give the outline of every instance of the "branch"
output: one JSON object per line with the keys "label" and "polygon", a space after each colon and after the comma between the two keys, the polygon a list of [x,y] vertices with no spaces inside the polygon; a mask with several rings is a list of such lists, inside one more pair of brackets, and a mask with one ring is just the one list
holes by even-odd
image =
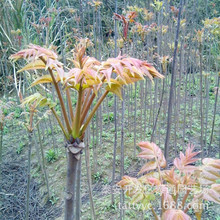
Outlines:
{"label": "branch", "polygon": [[80,115],[82,102],[82,98],[83,90],[81,85],[81,81],[80,83],[80,87],[79,89],[78,96],[77,105],[74,119],[72,123],[72,132],[73,138],[75,138],[79,137],[80,129]]}
{"label": "branch", "polygon": [[80,135],[84,135],[83,134],[88,126],[89,124],[89,123],[94,115],[96,111],[102,102],[109,92],[109,91],[106,90],[105,92],[100,98],[94,107],[87,119],[80,132]]}
{"label": "branch", "polygon": [[151,210],[156,220],[159,220],[159,218],[155,211],[154,210],[152,206],[151,205]]}
{"label": "branch", "polygon": [[[87,102],[87,106],[85,101],[85,105],[83,106],[83,110],[81,118],[81,125],[85,119],[86,116],[95,97],[96,96],[94,92],[93,93],[88,103]],[[102,79],[101,78],[102,83],[103,83],[106,78],[104,75]],[[102,84],[101,85],[97,88],[97,92],[99,90]],[[87,97],[86,98],[87,100]]]}
{"label": "branch", "polygon": [[182,203],[182,207],[184,208],[185,203],[188,196],[190,192],[190,190],[187,190],[187,191],[183,198]]}
{"label": "branch", "polygon": [[[59,88],[58,83],[57,83],[52,70],[50,67],[48,69],[51,76],[56,90],[60,103],[62,111],[66,125],[68,132],[71,133],[71,129],[69,121],[65,107],[63,99]],[[46,64],[46,60],[42,57],[39,58]]]}
{"label": "branch", "polygon": [[74,115],[73,111],[71,98],[69,89],[67,87],[66,92],[66,93],[68,105],[70,116],[71,121],[75,120],[74,119]]}
{"label": "branch", "polygon": [[52,111],[54,115],[57,120],[57,121],[63,132],[67,140],[68,138],[69,140],[69,136],[66,131],[59,117],[54,109],[55,108],[51,108]]}

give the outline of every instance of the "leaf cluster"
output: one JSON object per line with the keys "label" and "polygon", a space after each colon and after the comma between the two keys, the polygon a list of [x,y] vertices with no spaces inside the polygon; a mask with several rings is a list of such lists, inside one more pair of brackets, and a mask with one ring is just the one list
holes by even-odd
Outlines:
{"label": "leaf cluster", "polygon": [[172,220],[179,219],[191,219],[187,213],[189,209],[193,209],[197,219],[200,220],[202,215],[204,201],[209,201],[220,204],[220,186],[219,182],[220,176],[220,159],[206,158],[202,160],[202,165],[196,167],[195,162],[200,159],[194,157],[200,152],[194,152],[194,146],[189,144],[185,153],[180,152],[179,158],[175,158],[173,162],[174,166],[169,169],[161,169],[166,167],[166,161],[160,148],[155,143],[145,142],[140,142],[138,145],[142,151],[138,156],[148,161],[142,168],[139,173],[144,174],[142,177],[136,178],[125,176],[122,179],[118,184],[121,188],[125,190],[127,196],[131,197],[131,203],[141,203],[144,210],[151,209],[155,218],[156,219],[160,219],[159,214],[156,213],[153,208],[155,205],[156,200],[160,198],[162,211],[161,214],[162,219],[168,219]]}

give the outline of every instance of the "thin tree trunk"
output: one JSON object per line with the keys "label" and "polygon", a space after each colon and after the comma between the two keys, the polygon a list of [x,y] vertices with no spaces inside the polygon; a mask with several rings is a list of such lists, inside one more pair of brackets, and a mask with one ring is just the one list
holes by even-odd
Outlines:
{"label": "thin tree trunk", "polygon": [[[41,160],[39,148],[37,141],[36,135],[34,131],[33,133],[34,137],[34,143],[37,156],[38,162],[40,164],[40,168],[42,172],[42,173],[44,176],[43,167],[42,160]],[[43,180],[45,180],[44,177],[43,178]]]}
{"label": "thin tree trunk", "polygon": [[97,167],[98,167],[97,162],[97,149],[99,145],[99,113],[97,109],[96,114],[96,139],[95,144],[93,149],[93,153],[94,157],[93,158],[94,167],[94,171],[96,174],[98,170]]}
{"label": "thin tree trunk", "polygon": [[96,220],[94,204],[92,192],[92,184],[90,162],[90,158],[89,154],[90,156],[89,149],[89,136],[90,132],[88,130],[87,135],[87,141],[85,149],[85,158],[87,174],[88,187],[89,193],[90,204],[91,214],[93,220]]}
{"label": "thin tree trunk", "polygon": [[[125,106],[124,101],[123,99],[122,102],[122,108],[121,125],[121,156],[120,160],[121,159],[120,173],[120,177],[121,179],[124,174],[124,108]],[[120,201],[122,207],[124,203],[124,193],[121,189],[120,197]],[[120,219],[124,219],[124,211],[122,208],[120,211]],[[124,100],[124,93],[124,92],[122,88],[122,96]]]}
{"label": "thin tree trunk", "polygon": [[2,165],[2,161],[3,147],[3,129],[0,129],[0,179],[1,181],[1,176],[2,168],[1,170]]}
{"label": "thin tree trunk", "polygon": [[83,10],[84,12],[83,7],[82,0],[79,1],[80,5],[80,11],[83,13],[80,13],[81,17],[82,31],[83,38],[85,36],[85,32],[84,23],[84,14]]}
{"label": "thin tree trunk", "polygon": [[114,196],[113,188],[115,181],[115,175],[116,165],[116,161],[117,145],[117,97],[115,94],[114,101],[114,129],[115,127],[114,135],[115,133],[114,138],[114,144],[113,161],[113,166],[112,175],[112,179],[111,194],[112,194],[111,201],[112,205],[113,205],[115,201]]}
{"label": "thin tree trunk", "polygon": [[[151,127],[152,112],[152,91],[153,87],[152,89],[152,84],[151,82],[149,87],[150,93],[150,108],[149,119],[148,126],[149,124],[148,128]],[[147,134],[149,131],[148,129]]]}
{"label": "thin tree trunk", "polygon": [[144,100],[144,138],[146,135],[146,129],[147,125],[146,127],[147,123],[146,124],[147,120],[147,113],[146,115],[147,111],[147,84],[148,80],[146,80],[145,83],[145,90],[144,94],[145,92],[144,97],[145,97]]}
{"label": "thin tree trunk", "polygon": [[[96,149],[95,151],[96,146],[94,145],[96,145],[95,140],[95,135],[94,120],[95,120],[93,116],[92,123],[92,129],[93,143],[93,158],[96,158]],[[97,169],[95,161],[93,164],[94,166],[94,172],[97,172]]]}
{"label": "thin tree trunk", "polygon": [[77,167],[77,172],[76,170],[77,174],[76,187],[76,214],[75,218],[76,220],[80,220],[81,210],[81,199],[80,192],[81,176],[81,156],[80,154],[80,159],[79,159]]}
{"label": "thin tree trunk", "polygon": [[27,185],[26,200],[26,208],[25,219],[28,220],[29,218],[29,204],[30,200],[29,202],[30,198],[30,178],[31,172],[30,174],[31,164],[31,155],[32,141],[32,137],[33,133],[31,132],[29,132],[28,137],[29,142],[28,145],[28,162],[27,177]]}
{"label": "thin tree trunk", "polygon": [[176,86],[177,88],[176,81],[177,80],[175,75],[174,85],[174,89],[175,87],[174,92],[174,101],[175,99],[174,104],[174,135],[173,133],[174,139],[174,144],[175,158],[177,155],[177,146],[176,148],[177,138],[176,136],[177,132],[177,122],[178,124],[177,119],[178,121],[177,113],[178,109],[177,111],[177,97]]}
{"label": "thin tree trunk", "polygon": [[159,116],[161,108],[163,101],[164,92],[165,86],[165,80],[163,80],[162,91],[160,102],[160,103],[156,117],[152,133],[151,138],[151,142],[153,142],[154,137],[154,133],[156,129],[157,123]]}
{"label": "thin tree trunk", "polygon": [[56,145],[57,147],[56,140],[54,132],[54,128],[53,128],[50,115],[48,116],[49,118],[49,126],[51,130],[52,138],[53,145],[53,149],[56,150],[56,146],[55,148]]}
{"label": "thin tree trunk", "polygon": [[65,220],[71,220],[75,219],[74,216],[74,202],[75,194],[76,176],[77,175],[76,171],[78,163],[79,162],[71,152],[67,152],[67,184],[66,188],[65,205]]}
{"label": "thin tree trunk", "polygon": [[[207,135],[208,137],[208,121],[209,105],[209,81],[208,76],[207,74],[205,78],[206,92],[206,121],[205,126],[206,124],[205,131],[205,148],[209,151],[206,146],[207,146],[208,140]],[[208,64],[207,72],[210,72],[210,64],[211,50],[211,46],[209,49],[208,63],[207,66]]]}
{"label": "thin tree trunk", "polygon": [[214,109],[213,116],[212,127],[210,141],[210,145],[209,143],[210,148],[209,148],[211,152],[211,144],[212,144],[214,129],[215,121],[217,106],[217,102],[218,98],[219,88],[220,74],[218,77],[217,87],[215,99]]}
{"label": "thin tree trunk", "polygon": [[206,106],[205,121],[205,147],[207,150],[206,145],[207,147],[207,143],[208,127],[208,121],[209,105],[209,85],[208,74],[205,78],[206,94]]}
{"label": "thin tree trunk", "polygon": [[168,113],[167,126],[167,130],[165,142],[165,158],[168,159],[169,153],[169,143],[170,139],[171,123],[172,110],[173,102],[173,97],[174,83],[175,75],[174,77],[175,71],[175,67],[176,59],[178,44],[179,31],[180,25],[181,13],[183,1],[181,0],[180,0],[180,4],[178,18],[177,28],[175,42],[174,52],[173,59],[173,63],[171,73],[171,80],[170,93],[169,98]]}
{"label": "thin tree trunk", "polygon": [[[113,205],[115,202],[113,187],[115,183],[115,178],[116,162],[117,144],[117,97],[115,94],[114,99],[114,142],[113,159],[112,177],[111,190],[111,204]],[[114,40],[115,44],[114,51],[114,55],[116,58],[117,54],[117,21],[115,18],[114,25],[114,29],[115,33]],[[117,0],[115,0],[115,12],[116,14],[118,9]],[[129,97],[128,99],[129,103],[130,103]],[[128,109],[128,113],[129,115],[129,111]],[[129,120],[128,123],[129,125]]]}
{"label": "thin tree trunk", "polygon": [[103,121],[102,111],[103,113],[102,108],[104,107],[101,105],[105,103],[102,103],[99,107],[99,111],[100,115],[99,113],[100,127],[99,125],[100,129],[100,136],[99,140],[100,146],[102,144],[102,140],[103,126],[102,119]]}
{"label": "thin tree trunk", "polygon": [[[186,120],[186,103],[187,91],[187,87],[188,75],[190,74],[186,73],[184,74],[186,74],[185,79],[185,83],[184,92],[185,90],[184,99],[184,107],[183,122],[183,141],[185,138],[185,134]],[[189,99],[189,103],[190,105],[190,101]]]}
{"label": "thin tree trunk", "polygon": [[[153,109],[157,109],[157,100],[158,86],[158,81],[156,80],[155,79],[156,83],[154,85],[154,96],[153,105]],[[155,118],[155,111],[153,111],[153,116],[152,121],[154,124]]]}
{"label": "thin tree trunk", "polygon": [[135,159],[136,155],[136,133],[137,135],[136,127],[137,113],[137,82],[135,82],[135,108],[134,112],[135,110],[134,115],[135,113],[134,118],[134,155],[133,155]]}
{"label": "thin tree trunk", "polygon": [[43,145],[41,139],[39,125],[38,123],[36,127],[37,127],[37,129],[38,135],[40,147],[40,149],[42,161],[43,170],[46,184],[47,189],[48,193],[48,197],[50,198],[49,183],[47,174],[45,164],[44,154],[43,149]]}
{"label": "thin tree trunk", "polygon": [[200,60],[200,68],[199,66],[200,72],[200,114],[201,130],[201,135],[200,140],[202,155],[202,159],[204,154],[203,149],[203,131],[204,127],[203,114],[203,90],[202,86],[203,88],[202,72],[202,45],[201,42],[199,46]]}

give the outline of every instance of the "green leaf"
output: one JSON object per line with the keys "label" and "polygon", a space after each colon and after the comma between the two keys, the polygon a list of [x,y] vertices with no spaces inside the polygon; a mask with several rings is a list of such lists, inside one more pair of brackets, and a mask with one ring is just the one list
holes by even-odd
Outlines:
{"label": "green leaf", "polygon": [[47,107],[52,108],[57,104],[53,102],[49,99],[48,99],[40,94],[41,93],[36,93],[28,97],[23,100],[22,105],[30,105],[34,103],[36,103],[36,106],[35,107],[39,106],[40,107],[49,106]]}
{"label": "green leaf", "polygon": [[31,88],[32,87],[39,84],[46,83],[52,83],[53,82],[51,76],[49,75],[45,75],[40,77],[39,77],[31,84]]}
{"label": "green leaf", "polygon": [[18,71],[18,73],[23,71],[26,70],[34,70],[41,69],[45,69],[46,67],[45,63],[41,60],[36,60],[28,64]]}
{"label": "green leaf", "polygon": [[115,94],[122,100],[122,96],[121,91],[122,87],[121,89],[121,85],[115,84],[111,84],[111,88],[108,84],[105,89],[108,91],[109,91]]}

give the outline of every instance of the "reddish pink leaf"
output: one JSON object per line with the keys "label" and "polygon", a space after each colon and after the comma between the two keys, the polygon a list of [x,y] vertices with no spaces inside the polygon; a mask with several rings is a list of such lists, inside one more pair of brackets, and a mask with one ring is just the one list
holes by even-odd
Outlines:
{"label": "reddish pink leaf", "polygon": [[170,209],[165,212],[164,213],[162,217],[162,220],[191,220],[191,217],[189,216],[181,210],[174,209]]}

